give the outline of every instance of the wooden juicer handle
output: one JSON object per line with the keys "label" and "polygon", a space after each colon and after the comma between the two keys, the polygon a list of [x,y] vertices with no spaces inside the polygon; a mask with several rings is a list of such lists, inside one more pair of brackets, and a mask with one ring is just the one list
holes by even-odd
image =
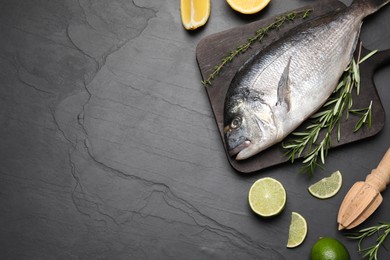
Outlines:
{"label": "wooden juicer handle", "polygon": [[374,168],[366,178],[365,182],[356,182],[347,193],[340,207],[337,221],[339,224],[339,230],[353,228],[365,221],[380,205],[383,199],[380,193],[385,190],[390,181],[390,148],[389,148],[375,170]]}
{"label": "wooden juicer handle", "polygon": [[379,192],[381,192],[385,190],[387,185],[389,185],[390,181],[390,148],[389,148],[383,157],[379,164],[377,168],[372,170],[370,174],[367,176],[365,181],[375,189]]}

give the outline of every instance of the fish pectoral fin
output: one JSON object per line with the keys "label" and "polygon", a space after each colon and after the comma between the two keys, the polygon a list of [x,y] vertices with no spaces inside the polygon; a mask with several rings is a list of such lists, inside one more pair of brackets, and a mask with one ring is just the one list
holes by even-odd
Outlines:
{"label": "fish pectoral fin", "polygon": [[277,101],[276,105],[278,106],[282,106],[287,108],[287,113],[290,109],[290,92],[291,94],[290,87],[290,82],[289,75],[290,69],[291,57],[290,57],[286,66],[282,74],[278,84],[277,95]]}

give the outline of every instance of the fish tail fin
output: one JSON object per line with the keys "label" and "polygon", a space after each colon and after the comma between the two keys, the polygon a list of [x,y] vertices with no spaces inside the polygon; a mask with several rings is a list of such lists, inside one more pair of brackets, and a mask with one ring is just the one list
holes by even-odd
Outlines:
{"label": "fish tail fin", "polygon": [[377,11],[384,6],[390,2],[390,0],[354,0],[351,5],[351,8],[355,8],[360,10],[362,11],[367,15],[371,14]]}

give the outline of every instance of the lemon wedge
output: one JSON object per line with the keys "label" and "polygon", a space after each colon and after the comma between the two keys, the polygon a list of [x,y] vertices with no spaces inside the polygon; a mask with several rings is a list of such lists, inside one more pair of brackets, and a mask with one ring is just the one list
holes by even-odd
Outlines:
{"label": "lemon wedge", "polygon": [[181,0],[181,15],[182,23],[185,29],[188,30],[194,30],[206,24],[207,21],[210,15],[210,0]]}
{"label": "lemon wedge", "polygon": [[238,12],[245,14],[253,14],[258,12],[264,8],[269,4],[270,0],[226,0],[232,9],[233,9]]}

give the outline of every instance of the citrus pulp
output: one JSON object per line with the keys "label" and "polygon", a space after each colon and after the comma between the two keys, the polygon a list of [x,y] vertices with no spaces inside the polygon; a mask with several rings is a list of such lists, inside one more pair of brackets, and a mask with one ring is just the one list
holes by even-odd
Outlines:
{"label": "citrus pulp", "polygon": [[250,207],[253,211],[259,215],[264,217],[268,217],[276,215],[280,213],[283,209],[286,203],[286,192],[282,184],[278,181],[274,179],[269,177],[265,177],[258,180],[250,187],[248,198]]}

